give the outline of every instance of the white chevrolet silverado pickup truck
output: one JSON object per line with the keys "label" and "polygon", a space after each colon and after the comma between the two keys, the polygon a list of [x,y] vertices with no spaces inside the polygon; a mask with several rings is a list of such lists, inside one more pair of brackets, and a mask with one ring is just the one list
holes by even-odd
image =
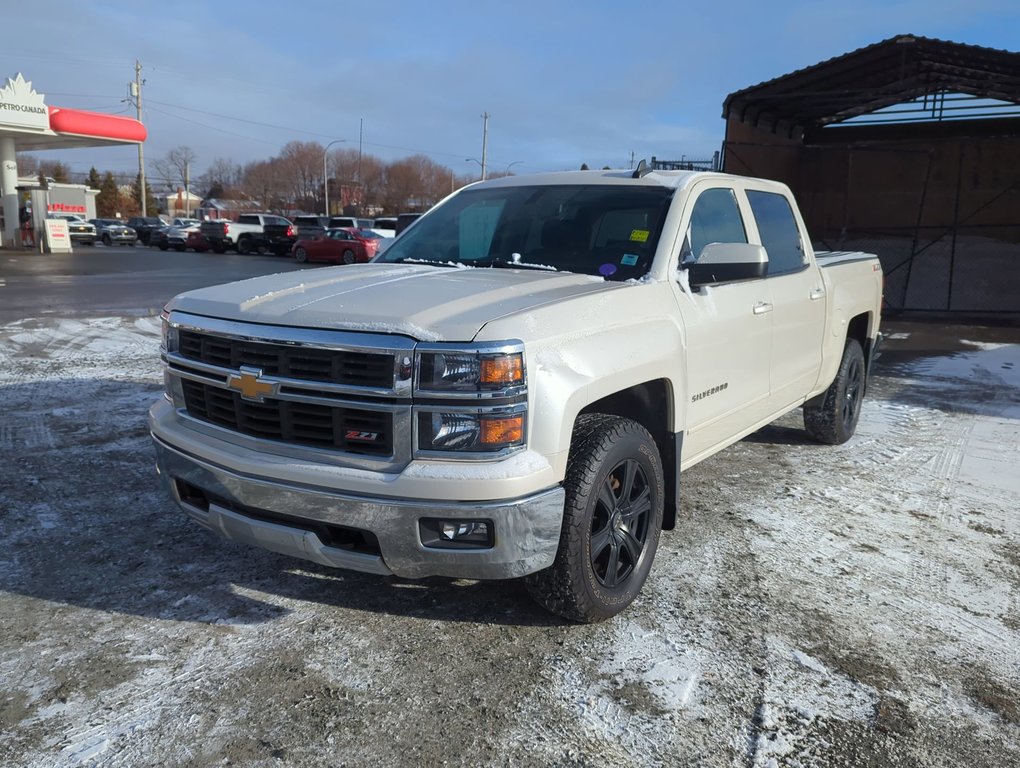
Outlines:
{"label": "white chevrolet silverado pickup truck", "polygon": [[330,566],[412,578],[435,575],[483,579],[524,578],[532,597],[552,612],[580,622],[609,618],[632,602],[649,574],[661,530],[675,527],[684,470],[799,406],[808,432],[822,443],[841,444],[854,434],[878,335],[883,273],[876,257],[861,253],[814,254],[792,194],[780,183],[714,173],[589,171],[500,178],[457,191],[411,226],[373,263],[279,274],[183,293],[164,312],[165,395],[149,411],[160,476],[175,500],[195,521],[228,538]]}

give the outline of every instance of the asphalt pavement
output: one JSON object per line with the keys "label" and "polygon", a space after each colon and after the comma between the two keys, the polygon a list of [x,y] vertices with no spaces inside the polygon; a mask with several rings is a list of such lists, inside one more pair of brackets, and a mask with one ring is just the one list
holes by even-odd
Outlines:
{"label": "asphalt pavement", "polygon": [[183,291],[262,275],[309,267],[298,264],[288,257],[165,251],[145,246],[106,246],[80,247],[70,254],[40,254],[31,250],[0,250],[0,322],[53,315],[98,316],[111,314],[144,316],[158,313],[169,299]]}

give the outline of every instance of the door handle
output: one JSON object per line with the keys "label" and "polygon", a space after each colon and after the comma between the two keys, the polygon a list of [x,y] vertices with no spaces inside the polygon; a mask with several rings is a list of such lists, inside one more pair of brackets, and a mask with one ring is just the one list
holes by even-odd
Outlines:
{"label": "door handle", "polygon": [[815,301],[824,298],[825,294],[824,288],[815,288],[810,292],[809,296],[810,300]]}
{"label": "door handle", "polygon": [[766,302],[762,301],[755,304],[753,308],[753,314],[759,315],[767,313],[773,311],[773,304]]}

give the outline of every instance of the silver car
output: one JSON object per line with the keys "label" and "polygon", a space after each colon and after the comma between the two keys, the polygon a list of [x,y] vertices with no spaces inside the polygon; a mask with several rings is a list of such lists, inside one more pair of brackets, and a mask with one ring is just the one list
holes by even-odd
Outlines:
{"label": "silver car", "polygon": [[137,233],[118,219],[97,219],[89,220],[95,226],[97,239],[108,246],[115,244],[125,244],[134,246],[137,241]]}

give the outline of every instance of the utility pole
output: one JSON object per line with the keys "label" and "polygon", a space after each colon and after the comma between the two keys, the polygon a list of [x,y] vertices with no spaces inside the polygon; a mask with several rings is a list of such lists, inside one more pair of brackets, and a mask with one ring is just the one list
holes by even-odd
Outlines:
{"label": "utility pole", "polygon": [[190,218],[190,161],[185,157],[185,171],[184,175],[185,191],[186,218]]}
{"label": "utility pole", "polygon": [[[147,215],[147,202],[144,157],[143,142],[138,142],[138,157],[140,188],[140,202],[141,214],[143,217]],[[141,78],[141,63],[136,59],[135,66],[135,73],[136,77],[131,89],[132,96],[134,97],[138,121],[142,122],[142,86],[144,82]]]}
{"label": "utility pole", "polygon": [[481,179],[483,182],[486,178],[486,167],[487,145],[487,137],[489,113],[483,111],[483,138],[481,162]]}

